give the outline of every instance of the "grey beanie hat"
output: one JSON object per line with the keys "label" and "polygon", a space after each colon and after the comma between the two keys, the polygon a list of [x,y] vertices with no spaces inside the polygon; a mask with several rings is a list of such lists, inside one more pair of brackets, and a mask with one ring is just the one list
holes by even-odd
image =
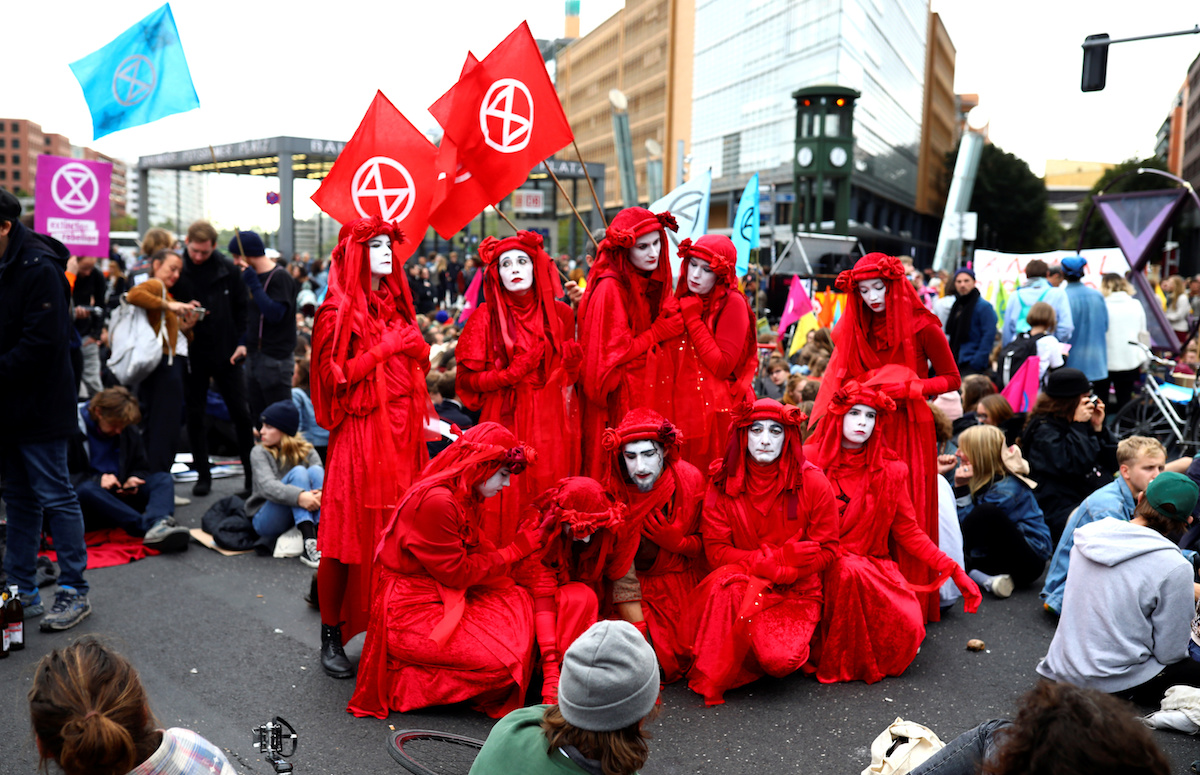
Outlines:
{"label": "grey beanie hat", "polygon": [[606,620],[593,624],[566,651],[563,658],[558,689],[558,704],[563,718],[573,726],[590,731],[615,731],[627,727],[648,715],[656,703],[659,693],[659,675],[656,657],[651,646],[631,623],[623,621]]}

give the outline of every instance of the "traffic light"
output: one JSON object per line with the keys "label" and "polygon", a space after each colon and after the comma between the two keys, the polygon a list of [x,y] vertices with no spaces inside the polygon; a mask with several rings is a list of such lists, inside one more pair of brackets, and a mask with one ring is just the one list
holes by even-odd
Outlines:
{"label": "traffic light", "polygon": [[[1106,72],[1109,34],[1087,35],[1083,49],[1083,58],[1081,88],[1083,92],[1099,91],[1105,89],[1106,79]],[[1105,41],[1095,43],[1092,41]]]}

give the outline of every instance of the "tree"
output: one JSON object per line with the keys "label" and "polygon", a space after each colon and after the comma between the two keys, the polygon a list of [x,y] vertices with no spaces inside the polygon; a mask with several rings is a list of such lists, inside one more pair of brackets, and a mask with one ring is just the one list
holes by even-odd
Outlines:
{"label": "tree", "polygon": [[[1017,253],[1038,252],[1059,247],[1061,227],[1047,215],[1048,203],[1044,182],[1033,173],[1026,162],[992,144],[984,144],[969,209],[978,214],[978,237],[975,246]],[[954,170],[957,154],[957,149],[947,155],[946,170]]]}
{"label": "tree", "polygon": [[[1093,199],[1096,195],[1149,190],[1178,188],[1178,184],[1162,176],[1151,174],[1136,174],[1137,168],[1151,168],[1166,171],[1166,165],[1156,156],[1141,160],[1129,159],[1106,171],[1089,192],[1080,205],[1075,221],[1066,234],[1067,248],[1074,249],[1079,243],[1079,237],[1084,221],[1093,207]],[[1115,241],[1099,212],[1093,212],[1082,244],[1082,248],[1107,247],[1115,246]]]}

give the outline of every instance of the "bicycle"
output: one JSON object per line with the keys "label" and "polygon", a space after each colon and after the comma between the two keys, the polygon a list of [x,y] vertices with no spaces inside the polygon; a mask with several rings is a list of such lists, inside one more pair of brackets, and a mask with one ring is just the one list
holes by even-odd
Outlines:
{"label": "bicycle", "polygon": [[[1200,446],[1200,401],[1195,390],[1166,382],[1166,377],[1176,365],[1176,361],[1157,356],[1145,345],[1139,342],[1129,342],[1143,350],[1153,366],[1162,369],[1161,382],[1152,369],[1147,374],[1140,392],[1112,418],[1111,427],[1119,439],[1134,435],[1148,436],[1158,439],[1168,451],[1168,457],[1189,454]],[[1185,406],[1184,415],[1180,415],[1176,405]]]}
{"label": "bicycle", "polygon": [[415,775],[467,775],[484,741],[459,735],[429,730],[401,730],[389,734],[388,749],[391,756],[407,770]]}

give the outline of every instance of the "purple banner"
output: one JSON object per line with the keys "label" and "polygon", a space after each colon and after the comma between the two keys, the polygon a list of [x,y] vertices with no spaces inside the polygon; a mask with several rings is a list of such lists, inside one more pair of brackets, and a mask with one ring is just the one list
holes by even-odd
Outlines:
{"label": "purple banner", "polygon": [[35,230],[62,241],[72,255],[104,258],[109,255],[111,163],[90,161],[41,154],[38,160],[35,193]]}

